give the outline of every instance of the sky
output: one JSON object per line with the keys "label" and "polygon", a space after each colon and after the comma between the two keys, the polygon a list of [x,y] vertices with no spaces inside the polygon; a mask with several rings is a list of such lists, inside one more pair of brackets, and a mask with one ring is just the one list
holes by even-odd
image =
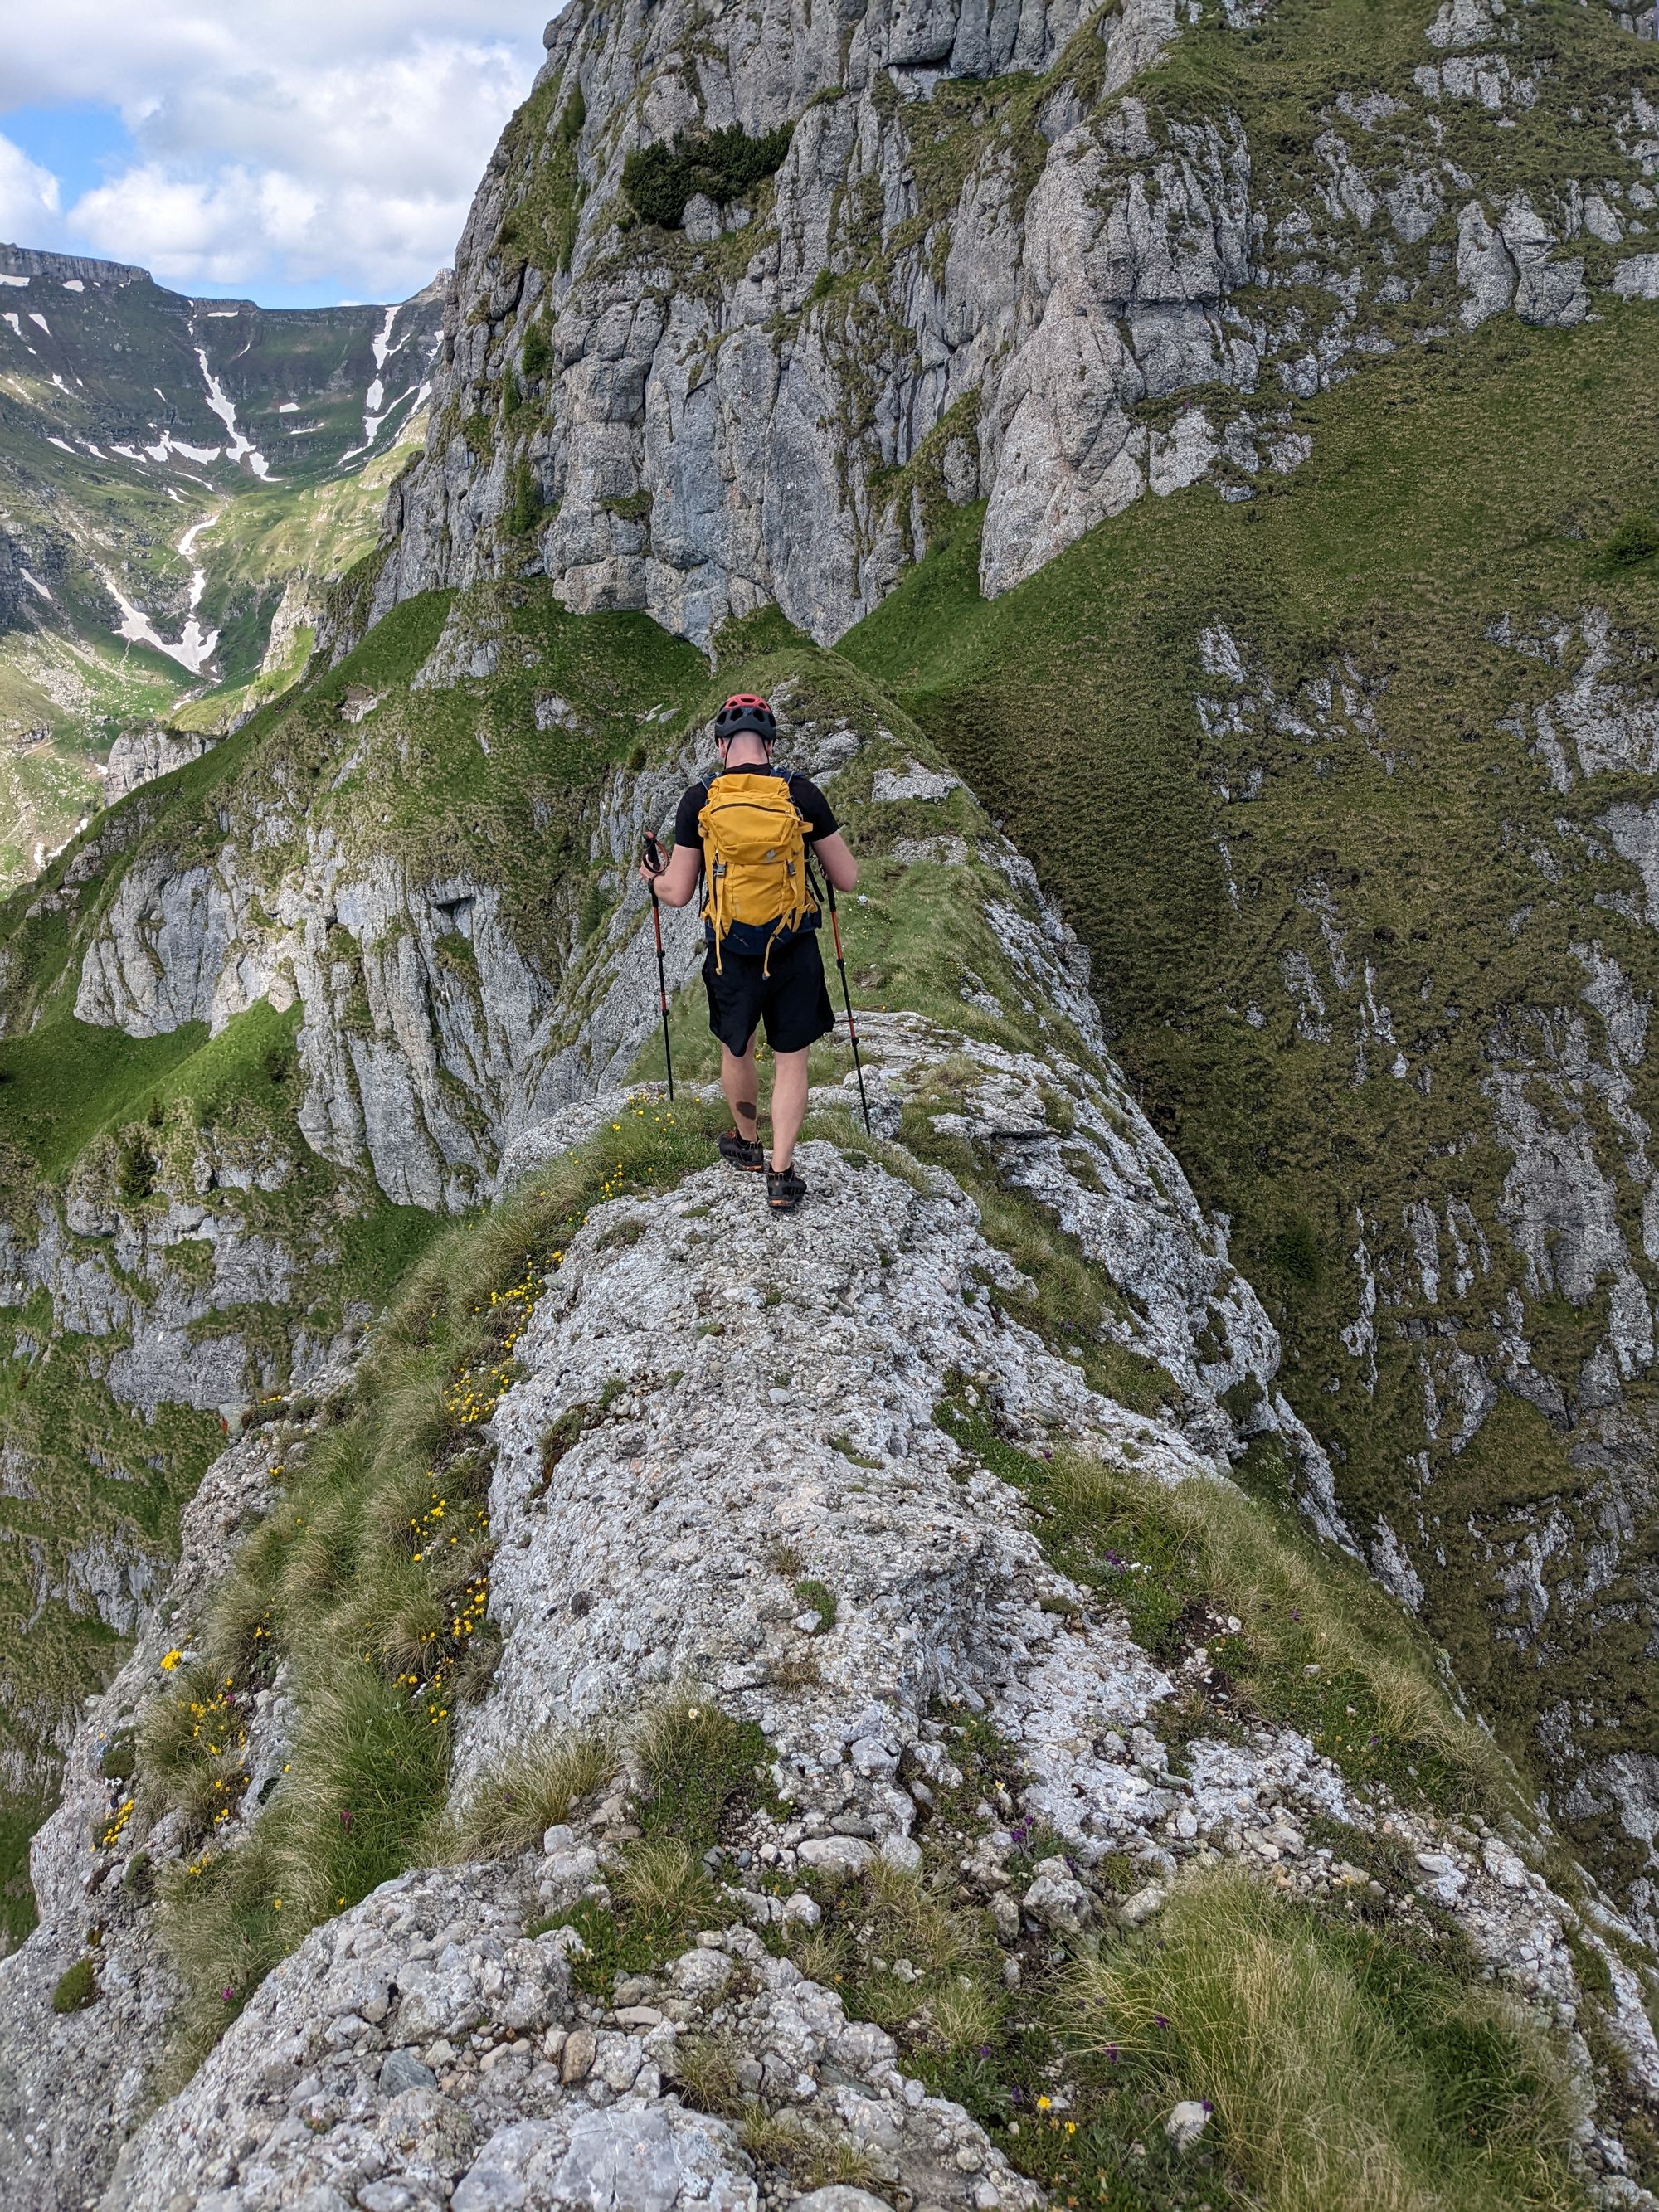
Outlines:
{"label": "sky", "polygon": [[142,264],[173,289],[289,306],[404,299],[451,262],[473,192],[503,123],[532,88],[551,0],[6,0],[0,45],[0,240]]}

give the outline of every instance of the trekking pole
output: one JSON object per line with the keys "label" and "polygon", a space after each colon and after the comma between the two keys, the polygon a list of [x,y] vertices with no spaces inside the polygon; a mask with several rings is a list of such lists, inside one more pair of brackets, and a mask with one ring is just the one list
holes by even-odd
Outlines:
{"label": "trekking pole", "polygon": [[836,963],[840,972],[859,1092],[867,1134],[872,1132],[857,1034],[842,943],[834,886],[826,869],[825,878]]}
{"label": "trekking pole", "polygon": [[[659,988],[659,999],[664,1038],[668,1097],[672,1103],[675,1095],[670,1039],[669,1002],[665,985],[665,954],[660,921],[660,907],[655,890],[653,885],[650,889]],[[647,864],[654,872],[660,872],[663,864],[654,834],[647,833],[645,838],[645,853]]]}

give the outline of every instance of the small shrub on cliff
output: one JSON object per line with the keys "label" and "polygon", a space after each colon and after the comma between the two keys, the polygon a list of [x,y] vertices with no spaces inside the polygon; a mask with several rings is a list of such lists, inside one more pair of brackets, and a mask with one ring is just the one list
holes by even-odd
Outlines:
{"label": "small shrub on cliff", "polygon": [[787,152],[793,126],[788,125],[752,138],[738,125],[638,149],[629,155],[623,170],[623,188],[640,220],[672,228],[681,223],[687,202],[699,193],[722,207],[777,172]]}
{"label": "small shrub on cliff", "polygon": [[1600,550],[1595,565],[1600,574],[1613,578],[1650,571],[1659,562],[1659,518],[1650,513],[1638,513],[1625,516]]}
{"label": "small shrub on cliff", "polygon": [[526,328],[520,350],[520,363],[521,374],[526,383],[543,377],[551,365],[553,357],[551,344],[544,324],[536,319]]}
{"label": "small shrub on cliff", "polygon": [[93,2003],[97,1993],[94,1966],[91,1959],[83,1958],[66,1971],[56,1984],[52,1998],[52,2009],[61,2015],[82,2009]]}
{"label": "small shrub on cliff", "polygon": [[544,511],[544,504],[533,470],[528,463],[520,463],[514,471],[513,498],[508,520],[510,531],[516,536],[527,535],[535,528]]}

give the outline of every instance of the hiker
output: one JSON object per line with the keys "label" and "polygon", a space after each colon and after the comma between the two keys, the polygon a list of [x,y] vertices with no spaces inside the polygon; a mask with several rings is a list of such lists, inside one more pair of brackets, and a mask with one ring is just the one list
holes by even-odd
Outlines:
{"label": "hiker", "polygon": [[[733,1117],[733,1127],[718,1139],[720,1153],[740,1170],[766,1173],[768,1203],[775,1212],[793,1212],[805,1193],[793,1156],[806,1105],[808,1047],[835,1030],[835,1019],[817,939],[819,903],[806,866],[809,852],[836,890],[851,891],[858,867],[822,791],[805,776],[771,765],[777,720],[764,698],[739,693],[728,699],[714,720],[720,769],[689,787],[678,804],[672,857],[661,866],[641,863],[641,877],[664,904],[684,908],[704,883],[705,980],[711,1030],[721,1044],[721,1088]],[[755,1039],[762,1021],[775,1059],[770,1162],[759,1139]]]}

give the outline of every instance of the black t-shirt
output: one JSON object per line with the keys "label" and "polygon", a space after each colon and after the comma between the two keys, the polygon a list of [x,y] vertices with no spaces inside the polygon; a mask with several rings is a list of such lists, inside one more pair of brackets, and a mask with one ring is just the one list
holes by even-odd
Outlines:
{"label": "black t-shirt", "polygon": [[[838,825],[826,798],[817,786],[804,775],[781,768],[768,769],[746,767],[731,772],[744,774],[769,774],[787,777],[793,802],[805,820],[805,840],[810,848],[817,840],[836,834]],[[699,843],[698,820],[708,797],[712,776],[695,783],[686,790],[678,804],[674,827],[675,847]]]}

